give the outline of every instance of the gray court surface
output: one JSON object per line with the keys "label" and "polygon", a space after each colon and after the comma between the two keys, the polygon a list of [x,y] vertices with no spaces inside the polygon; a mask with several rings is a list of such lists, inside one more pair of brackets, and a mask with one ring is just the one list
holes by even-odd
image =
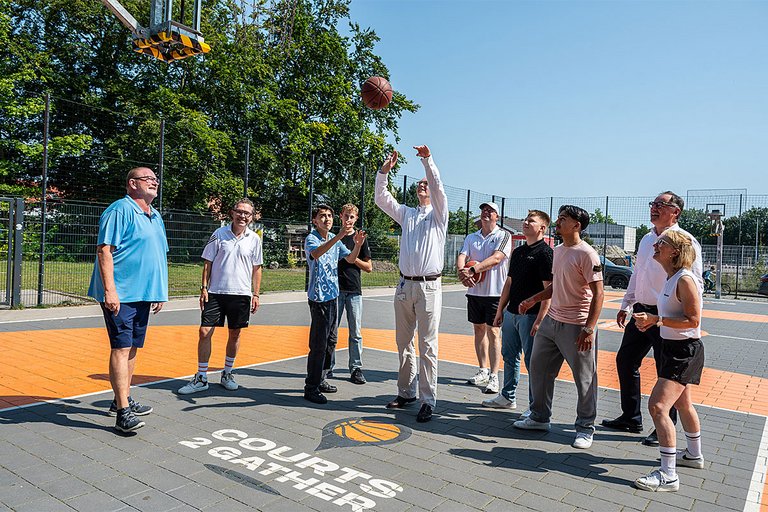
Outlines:
{"label": "gray court surface", "polygon": [[[510,425],[526,407],[527,377],[521,376],[518,410],[503,411],[481,408],[482,390],[464,383],[474,367],[441,361],[437,408],[434,420],[423,425],[415,421],[418,403],[395,413],[383,407],[395,394],[397,355],[387,351],[365,350],[366,386],[351,385],[343,368],[332,382],[340,387],[326,406],[315,406],[301,398],[306,359],[300,357],[237,370],[240,390],[232,394],[214,383],[207,392],[182,397],[174,393],[183,380],[164,381],[140,387],[132,395],[155,408],[145,419],[148,425],[132,435],[118,435],[105,411],[113,395],[109,392],[0,412],[0,511],[220,510],[304,511],[371,510],[391,511],[536,510],[547,512],[581,510],[758,510],[765,482],[766,451],[766,417],[700,406],[706,469],[679,468],[681,487],[678,493],[650,493],[633,489],[631,481],[658,465],[658,450],[640,445],[641,435],[618,433],[598,428],[591,450],[574,450],[575,387],[570,382],[557,383],[552,432],[515,431]],[[707,366],[764,377],[768,338],[763,324],[746,325],[715,319],[704,326],[715,338],[707,339]],[[0,316],[0,331],[100,326],[100,317],[82,308]],[[302,325],[308,323],[307,305],[300,294],[283,294],[271,298],[253,318],[254,323]],[[340,421],[358,419],[397,427],[401,435],[392,442],[359,441],[333,433]],[[366,294],[364,326],[392,329],[394,324],[389,290]],[[442,331],[470,335],[461,291],[445,292]],[[174,304],[156,318],[155,324],[196,324],[199,318],[192,302]],[[598,419],[618,416],[618,391],[600,388]],[[601,350],[617,350],[621,334],[601,331]],[[759,305],[731,301],[726,307],[757,314]],[[29,362],[3,361],[7,364],[35,364],[33,354]],[[603,319],[615,317],[615,310],[604,310]],[[707,305],[725,310],[726,305]]]}

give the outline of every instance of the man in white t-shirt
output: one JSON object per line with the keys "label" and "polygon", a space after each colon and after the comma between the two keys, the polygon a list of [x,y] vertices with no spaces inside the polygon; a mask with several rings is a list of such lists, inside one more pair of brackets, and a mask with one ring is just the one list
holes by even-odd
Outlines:
{"label": "man in white t-shirt", "polygon": [[216,326],[223,327],[226,318],[229,331],[224,369],[221,375],[221,384],[228,390],[233,391],[239,389],[232,372],[239,345],[241,329],[248,326],[249,316],[258,309],[263,260],[261,240],[255,232],[248,228],[254,216],[254,205],[249,199],[245,198],[238,201],[229,212],[233,223],[215,230],[201,254],[204,261],[201,286],[200,305],[202,311],[198,347],[198,371],[190,382],[178,390],[178,394],[190,394],[208,389],[207,373],[211,350],[211,339]]}
{"label": "man in white t-shirt", "polygon": [[[482,229],[468,235],[457,258],[458,277],[467,288],[467,309],[469,322],[473,324],[475,349],[480,369],[468,380],[468,384],[485,386],[483,393],[498,394],[500,389],[498,375],[501,357],[499,333],[499,328],[493,325],[500,298],[508,272],[508,260],[511,253],[511,234],[497,225],[499,214],[499,207],[494,202],[487,202],[480,205],[481,211],[480,221]],[[485,272],[484,278],[479,282],[478,274]],[[467,262],[478,262],[468,267]]]}

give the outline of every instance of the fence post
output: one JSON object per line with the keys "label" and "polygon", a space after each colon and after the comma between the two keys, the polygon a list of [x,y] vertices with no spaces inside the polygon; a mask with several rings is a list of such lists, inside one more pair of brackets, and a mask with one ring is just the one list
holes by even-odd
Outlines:
{"label": "fence post", "polygon": [[735,286],[734,293],[734,299],[738,299],[739,285],[739,280],[741,264],[744,252],[742,245],[742,208],[743,194],[739,194],[740,199],[739,204],[739,226],[738,241],[738,245],[740,249],[740,253],[737,259],[736,276]]}
{"label": "fence post", "polygon": [[43,295],[45,271],[45,256],[47,225],[47,194],[48,172],[48,154],[49,132],[50,108],[50,94],[46,92],[45,99],[45,104],[43,134],[43,158],[42,171],[41,194],[41,233],[40,250],[38,270],[37,303],[39,307],[43,302]]}
{"label": "fence post", "polygon": [[[22,266],[23,240],[24,202],[23,198],[15,198],[14,203],[12,207],[13,211],[8,213],[14,218],[13,245],[13,260],[12,283],[11,299],[10,303],[11,307],[16,307],[21,306]],[[10,233],[9,235],[9,247],[10,245]]]}
{"label": "fence post", "polygon": [[364,231],[365,225],[365,216],[364,218],[365,210],[365,203],[366,181],[367,167],[365,162],[363,162],[362,170],[361,185],[360,208],[359,207],[360,229]]}
{"label": "fence post", "polygon": [[604,223],[604,229],[603,252],[603,264],[604,266],[606,261],[607,255],[607,248],[608,230],[607,225],[609,201],[609,196],[606,196],[605,208]]}
{"label": "fence post", "polygon": [[505,207],[505,197],[502,197],[501,200],[501,226],[503,229],[504,225]]}
{"label": "fence post", "polygon": [[402,205],[407,205],[407,200],[406,202],[407,196],[407,177],[405,174],[403,177],[402,199]]}
{"label": "fence post", "polygon": [[[309,184],[308,211],[309,222],[308,227],[308,234],[312,229],[312,216],[314,193],[315,162],[315,154],[312,154],[311,157],[310,180]],[[307,291],[309,283],[309,261],[307,261],[305,268],[305,291]]]}
{"label": "fence post", "polygon": [[469,231],[470,215],[470,206],[471,190],[468,189],[467,192],[466,208],[465,231],[465,236],[468,236]]}
{"label": "fence post", "polygon": [[248,197],[249,175],[249,170],[250,148],[251,138],[246,139],[245,152],[245,158],[244,181],[244,188],[243,197],[246,198]]}
{"label": "fence post", "polygon": [[158,188],[158,209],[161,213],[163,210],[163,199],[164,177],[164,141],[165,121],[163,118],[160,122],[159,156],[158,177],[160,181]]}
{"label": "fence post", "polygon": [[552,195],[550,198],[550,205],[549,212],[550,220],[550,224],[548,228],[548,231],[550,238],[551,241],[553,237],[552,228],[552,223],[551,219],[553,219],[553,207],[554,199]]}

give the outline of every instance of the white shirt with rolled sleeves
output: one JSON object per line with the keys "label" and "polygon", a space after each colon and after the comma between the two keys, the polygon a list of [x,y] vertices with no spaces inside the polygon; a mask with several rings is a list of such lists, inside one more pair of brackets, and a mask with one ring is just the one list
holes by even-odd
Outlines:
{"label": "white shirt with rolled sleeves", "polygon": [[[438,355],[438,331],[442,308],[442,292],[440,279],[425,281],[406,280],[401,278],[395,294],[394,304],[396,328],[396,341],[400,363],[397,382],[398,396],[405,398],[416,398],[417,392],[422,403],[432,407],[436,406]],[[425,167],[431,206],[414,208],[399,204],[387,188],[387,174],[379,172],[376,178],[375,203],[402,227],[399,257],[399,269],[403,275],[412,277],[439,276],[443,271],[445,244],[448,221],[448,203],[438,169],[430,157],[420,159]],[[418,359],[414,345],[414,331],[418,331]]]}
{"label": "white shirt with rolled sleeves", "polygon": [[420,159],[425,168],[431,204],[424,207],[420,206],[415,208],[402,205],[392,196],[387,187],[388,183],[387,174],[377,172],[375,191],[375,202],[383,211],[400,225],[402,229],[399,257],[399,269],[404,276],[427,276],[440,275],[443,270],[446,235],[448,224],[448,202],[438,169],[431,156]]}
{"label": "white shirt with rolled sleeves", "polygon": [[[653,227],[641,240],[638,248],[635,267],[626,292],[622,301],[621,309],[631,314],[633,305],[637,303],[649,305],[657,305],[659,295],[662,291],[667,280],[667,274],[661,265],[653,257],[654,251],[653,247],[661,234]],[[695,237],[675,224],[668,229],[681,231],[686,234],[692,239],[696,257],[691,269],[693,274],[699,282],[703,284],[702,271],[703,267],[701,246]]]}
{"label": "white shirt with rolled sleeves", "polygon": [[507,277],[512,244],[510,233],[494,225],[494,230],[484,237],[481,230],[469,234],[466,238],[460,253],[467,256],[467,261],[473,260],[480,262],[491,256],[498,250],[505,255],[501,262],[485,271],[485,280],[467,289],[467,295],[483,297],[500,297]]}

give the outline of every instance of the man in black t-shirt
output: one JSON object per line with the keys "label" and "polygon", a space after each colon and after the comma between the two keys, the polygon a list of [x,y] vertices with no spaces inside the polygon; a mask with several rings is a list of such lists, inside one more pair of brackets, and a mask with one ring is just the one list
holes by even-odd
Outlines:
{"label": "man in black t-shirt", "polygon": [[[371,254],[367,239],[363,243],[359,255],[354,264],[350,264],[344,259],[339,260],[338,269],[339,289],[340,293],[338,299],[338,321],[340,325],[345,308],[349,333],[348,342],[348,361],[351,382],[364,385],[366,381],[362,371],[362,336],[361,332],[362,312],[362,297],[361,270],[370,273],[372,269]],[[350,221],[354,224],[358,217],[358,208],[352,204],[345,204],[341,210],[340,217],[343,224]],[[350,249],[355,246],[351,234],[340,240]],[[335,365],[335,351],[331,361],[331,372]]]}
{"label": "man in black t-shirt", "polygon": [[[495,398],[483,401],[482,405],[486,407],[507,409],[516,408],[516,389],[519,382],[520,370],[520,354],[524,353],[525,366],[529,369],[534,337],[549,308],[550,300],[542,301],[522,315],[518,311],[520,302],[543,290],[551,283],[552,275],[553,250],[544,239],[544,234],[550,225],[550,217],[544,212],[537,210],[531,210],[523,223],[523,233],[526,238],[526,243],[514,249],[510,258],[508,275],[500,299],[493,326],[502,326],[502,357],[504,361],[504,381],[500,394]],[[532,396],[529,385],[529,406],[532,401]],[[526,417],[530,412],[529,408],[521,417]]]}

